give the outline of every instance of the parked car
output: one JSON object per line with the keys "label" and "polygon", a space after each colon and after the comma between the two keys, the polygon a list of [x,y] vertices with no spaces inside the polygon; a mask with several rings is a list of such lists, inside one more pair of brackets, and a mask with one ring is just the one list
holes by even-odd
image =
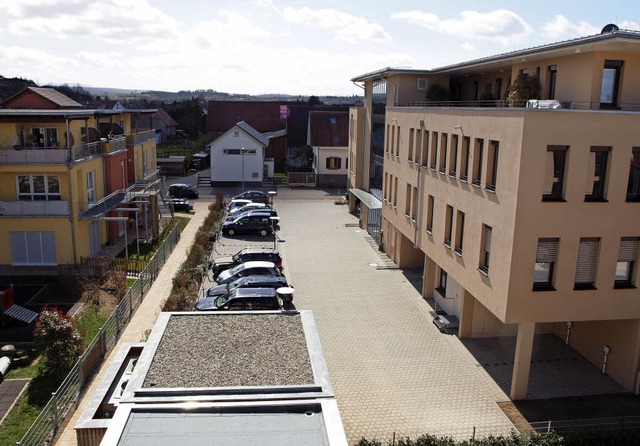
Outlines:
{"label": "parked car", "polygon": [[190,198],[192,199],[199,198],[199,193],[197,189],[193,186],[187,184],[177,183],[169,186],[169,195],[174,198]]}
{"label": "parked car", "polygon": [[237,207],[233,209],[230,210],[229,213],[231,215],[251,210],[261,210],[265,208],[270,207],[269,206],[263,203],[251,202],[241,207]]}
{"label": "parked car", "polygon": [[212,271],[214,278],[223,271],[245,262],[252,261],[268,261],[274,263],[278,268],[282,268],[282,259],[279,250],[270,248],[253,248],[245,248],[239,251],[232,256],[223,256],[215,258],[211,263],[210,267]]}
{"label": "parked car", "polygon": [[281,271],[277,268],[273,262],[259,261],[249,261],[251,262],[246,262],[221,272],[216,279],[217,285],[225,284],[233,281],[241,277],[251,276],[255,275],[282,276]]}
{"label": "parked car", "polygon": [[229,204],[228,206],[228,210],[230,213],[233,209],[240,208],[252,202],[248,199],[232,199]]}
{"label": "parked car", "polygon": [[168,200],[168,201],[173,207],[175,212],[188,212],[193,211],[193,205],[188,202],[188,200],[180,198],[173,198]]}
{"label": "parked car", "polygon": [[216,297],[227,293],[237,288],[271,288],[276,289],[284,287],[291,287],[285,276],[248,276],[246,277],[242,277],[232,282],[226,283],[228,284],[219,285],[209,288],[206,293],[207,297]]}
{"label": "parked car", "polygon": [[270,203],[270,198],[268,194],[264,192],[260,191],[253,190],[249,190],[242,193],[232,198],[235,199],[248,199],[253,202],[258,202],[267,204]]}
{"label": "parked car", "polygon": [[224,235],[232,236],[241,233],[253,233],[265,236],[273,232],[273,226],[270,213],[249,211],[249,214],[241,216],[231,221],[225,221],[222,226],[221,230]]}
{"label": "parked car", "polygon": [[249,210],[228,215],[225,221],[233,221],[237,219],[248,215],[252,215],[260,213],[268,213],[269,215],[274,217],[278,215],[276,210],[270,207],[265,207],[253,210]]}
{"label": "parked car", "polygon": [[195,308],[197,311],[244,310],[279,310],[283,309],[283,303],[274,288],[237,288],[221,296],[204,298],[200,299],[196,302]]}

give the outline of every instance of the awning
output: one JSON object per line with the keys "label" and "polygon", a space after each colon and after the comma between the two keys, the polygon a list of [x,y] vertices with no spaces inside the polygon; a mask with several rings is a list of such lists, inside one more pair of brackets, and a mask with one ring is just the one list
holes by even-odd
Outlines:
{"label": "awning", "polygon": [[373,195],[363,190],[355,188],[351,188],[353,189],[349,189],[349,192],[356,196],[361,202],[365,206],[370,209],[380,209],[382,206],[382,202],[377,198]]}

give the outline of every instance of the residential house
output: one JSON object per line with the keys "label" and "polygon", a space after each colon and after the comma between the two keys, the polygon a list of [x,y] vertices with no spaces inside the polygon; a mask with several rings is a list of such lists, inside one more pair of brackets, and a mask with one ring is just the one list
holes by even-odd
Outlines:
{"label": "residential house", "polygon": [[[637,279],[640,197],[640,32],[607,26],[601,34],[520,50],[430,70],[383,69],[353,78],[365,88],[365,105],[350,110],[350,206],[361,200],[364,226],[374,233],[386,253],[401,267],[424,268],[423,295],[436,301],[438,309],[459,318],[459,337],[515,336],[515,346],[510,395],[513,400],[526,398],[534,339],[541,333],[553,333],[631,392],[640,387],[640,309]],[[507,95],[518,78],[539,83],[537,100],[517,102]],[[427,92],[435,84],[450,95],[430,102]]]}
{"label": "residential house", "polygon": [[321,187],[346,187],[349,157],[348,138],[349,113],[345,110],[336,112],[332,111],[310,111],[308,121],[308,139],[307,144],[312,148],[314,161],[313,166],[317,181],[317,185]]}
{"label": "residential house", "polygon": [[208,145],[211,156],[211,186],[220,186],[240,185],[253,187],[260,186],[266,181],[272,181],[274,170],[273,158],[266,158],[266,149],[269,144],[269,138],[245,122],[241,121],[232,126],[229,130]]}
{"label": "residential house", "polygon": [[156,143],[164,143],[176,137],[177,123],[163,108],[159,108],[153,117],[152,128],[156,129]]}
{"label": "residential house", "polygon": [[144,237],[151,237],[159,231],[158,183],[156,169],[154,132],[135,132],[135,121],[142,115],[151,116],[154,110],[129,112],[103,109],[82,109],[78,104],[54,90],[30,87],[6,100],[0,111],[0,239],[7,248],[0,253],[0,264],[15,266],[51,266],[77,264],[81,258],[96,255],[104,245],[117,241],[124,233],[127,224],[137,222]]}

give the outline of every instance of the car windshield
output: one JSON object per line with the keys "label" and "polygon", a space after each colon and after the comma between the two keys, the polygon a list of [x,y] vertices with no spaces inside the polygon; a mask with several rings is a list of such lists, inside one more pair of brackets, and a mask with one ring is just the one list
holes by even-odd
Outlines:
{"label": "car windshield", "polygon": [[229,271],[231,276],[232,276],[246,268],[244,264],[240,264],[230,270]]}
{"label": "car windshield", "polygon": [[239,252],[235,254],[232,257],[232,258],[234,262],[238,262],[240,258],[240,254],[242,253]]}
{"label": "car windshield", "polygon": [[227,290],[230,291],[238,287],[244,278],[240,278],[230,282],[227,286]]}
{"label": "car windshield", "polygon": [[215,306],[218,308],[222,307],[224,305],[230,300],[231,294],[232,293],[227,293],[223,295],[216,298],[215,302]]}

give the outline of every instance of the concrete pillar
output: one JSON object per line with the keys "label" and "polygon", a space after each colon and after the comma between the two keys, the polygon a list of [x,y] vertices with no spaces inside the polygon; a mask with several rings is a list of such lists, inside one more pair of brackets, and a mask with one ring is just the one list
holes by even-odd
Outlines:
{"label": "concrete pillar", "polygon": [[458,334],[459,338],[470,338],[472,334],[473,316],[474,305],[475,299],[473,295],[466,290],[464,290],[463,299],[460,317],[459,326],[459,332]]}
{"label": "concrete pillar", "polygon": [[432,260],[425,254],[424,268],[423,277],[424,277],[422,295],[425,298],[431,298],[433,297],[436,284],[436,263]]}
{"label": "concrete pillar", "polygon": [[515,354],[510,396],[511,400],[519,400],[526,399],[527,395],[529,376],[531,361],[533,343],[535,330],[535,322],[521,322],[518,326]]}

